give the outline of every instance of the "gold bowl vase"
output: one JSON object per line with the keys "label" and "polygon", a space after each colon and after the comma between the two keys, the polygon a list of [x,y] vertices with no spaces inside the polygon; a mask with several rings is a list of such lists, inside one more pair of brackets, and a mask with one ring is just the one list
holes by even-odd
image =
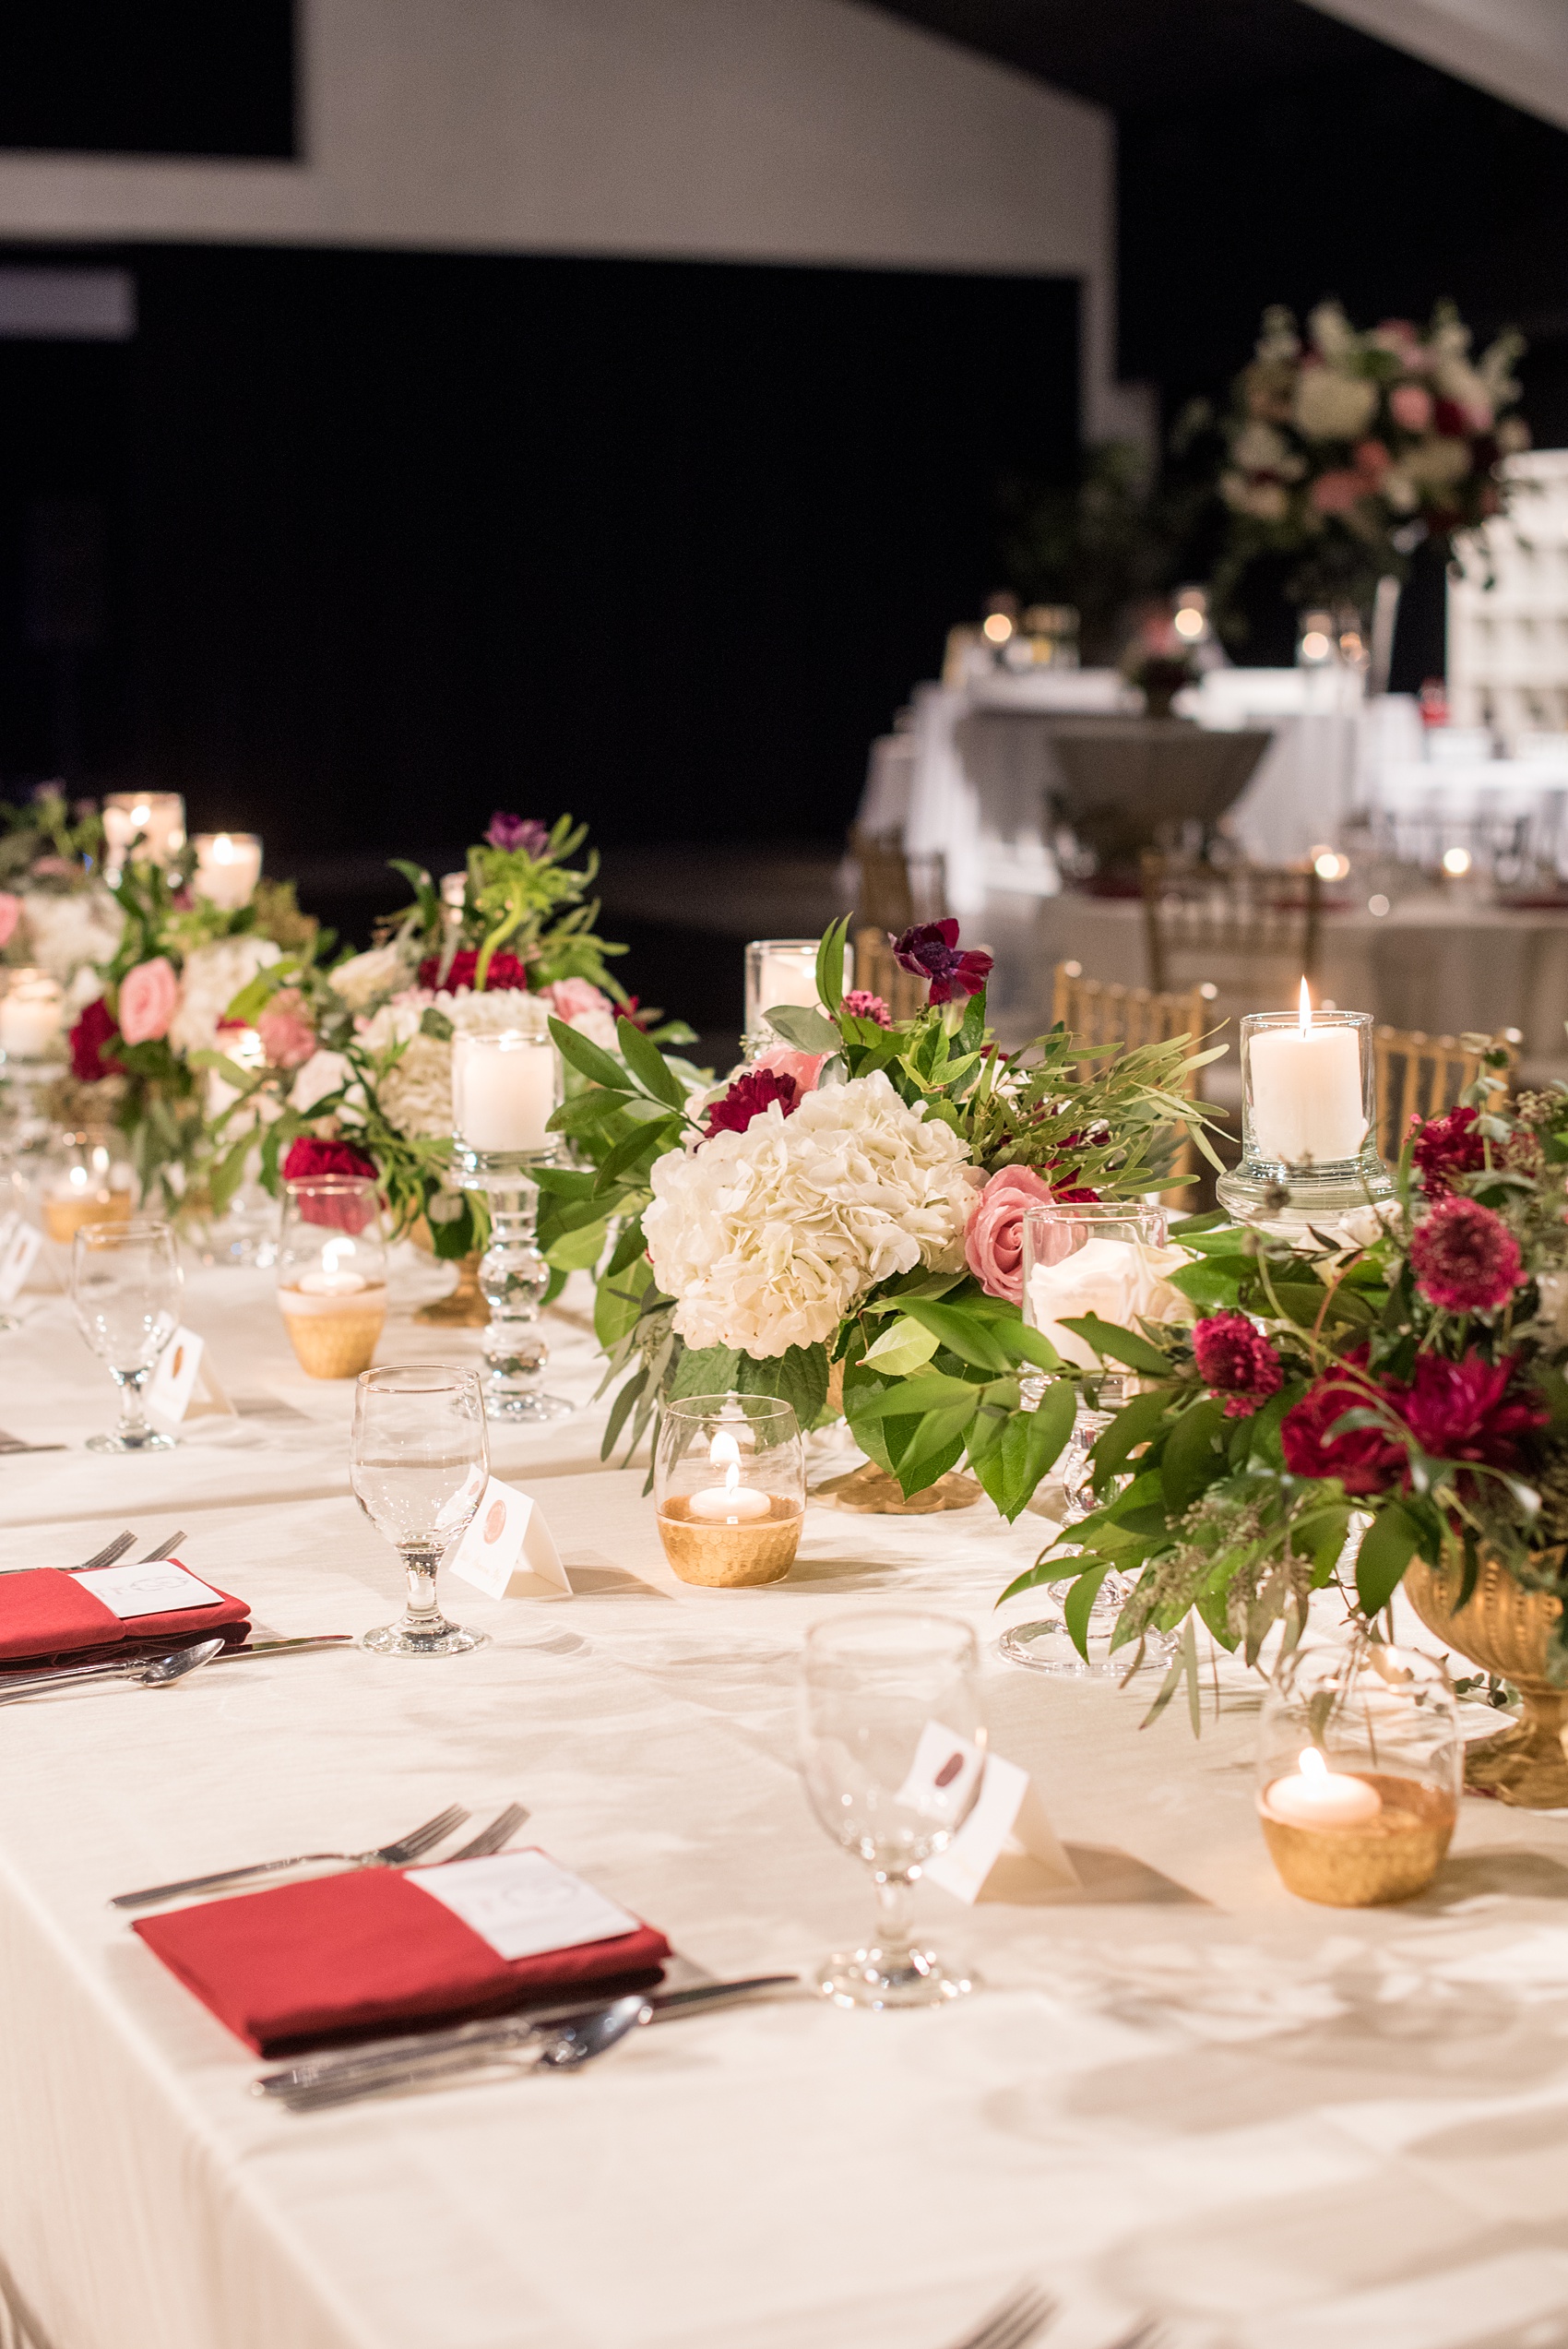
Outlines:
{"label": "gold bowl vase", "polygon": [[1522,1717],[1495,1735],[1467,1745],[1465,1768],[1466,1785],[1492,1794],[1511,1806],[1545,1809],[1568,1807],[1568,1761],[1562,1744],[1568,1693],[1547,1677],[1546,1657],[1552,1628],[1562,1612],[1562,1601],[1549,1593],[1526,1590],[1495,1559],[1485,1559],[1469,1603],[1455,1608],[1461,1577],[1456,1567],[1436,1571],[1417,1559],[1406,1569],[1403,1586],[1422,1623],[1449,1647],[1484,1671],[1502,1676],[1517,1687],[1523,1700]]}
{"label": "gold bowl vase", "polygon": [[[456,1286],[445,1295],[417,1309],[412,1318],[422,1324],[451,1328],[483,1328],[489,1323],[489,1311],[479,1287],[480,1251],[472,1251],[455,1261],[457,1276]],[[422,1216],[410,1228],[408,1235],[423,1252],[434,1257],[434,1242],[427,1221]]]}

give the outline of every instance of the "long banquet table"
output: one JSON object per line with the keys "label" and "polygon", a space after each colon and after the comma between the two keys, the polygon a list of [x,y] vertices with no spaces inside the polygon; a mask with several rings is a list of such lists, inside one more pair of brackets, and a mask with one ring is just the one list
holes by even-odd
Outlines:
{"label": "long banquet table", "polygon": [[[13,2336],[42,2349],[945,2349],[1019,2276],[1039,2276],[1063,2304],[1049,2349],[1102,2349],[1145,2310],[1165,2319],[1171,2349],[1539,2349],[1568,2338],[1568,1821],[1466,1802],[1453,1854],[1430,1895],[1390,1912],[1328,1912],[1292,1900],[1274,1878],[1251,1810],[1252,1699],[1233,1692],[1197,1741],[1176,1716],[1140,1733],[1141,1698],[1107,1683],[1046,1682],[999,1662],[994,1595],[1047,1530],[977,1509],[928,1520],[859,1519],[814,1506],[792,1579],[767,1590],[718,1593],[681,1586],[663,1565],[639,1474],[593,1469],[600,1414],[581,1316],[553,1315],[559,1381],[586,1406],[559,1428],[497,1438],[500,1472],[538,1489],[575,1585],[570,1602],[492,1602],[450,1582],[452,1610],[494,1634],[471,1656],[417,1665],[346,1650],[208,1669],[165,1693],[110,1688],[9,1706],[0,1725],[0,2252]],[[248,2094],[259,2063],[157,1964],[105,1898],[126,1886],[319,1843],[368,1846],[455,1799],[482,1819],[513,1796],[529,1806],[529,1838],[665,1929],[685,1960],[718,1975],[803,1969],[867,1923],[869,1883],[813,1821],[793,1765],[793,1671],[805,1628],[838,1609],[915,1602],[966,1616],[983,1635],[994,1747],[1036,1774],[1085,1889],[968,1908],[925,1887],[921,1922],[984,1977],[967,2003],[936,2014],[842,2014],[803,1996],[649,2029],[582,2075],[477,2085],[299,2118]],[[113,1401],[54,1298],[29,1297],[24,1329],[0,1340],[4,1425],[69,1449],[0,1460],[7,1501],[0,1566],[77,1562],[124,1524],[152,1541],[181,1524],[186,1561],[247,1597],[274,1631],[360,1631],[399,1604],[397,1563],[347,1495],[347,1389],[309,1388],[290,1361],[260,1274],[196,1278],[185,1307],[245,1412],[154,1461],[100,1462],[78,1447]],[[473,1352],[474,1338],[390,1323],[382,1357]]]}

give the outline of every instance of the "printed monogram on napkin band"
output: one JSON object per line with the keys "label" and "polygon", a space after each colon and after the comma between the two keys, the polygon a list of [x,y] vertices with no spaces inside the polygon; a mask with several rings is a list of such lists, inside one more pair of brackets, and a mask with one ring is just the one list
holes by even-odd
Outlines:
{"label": "printed monogram on napkin band", "polygon": [[172,1561],[117,1566],[76,1576],[77,1589],[89,1592],[123,1621],[222,1604],[224,1596]]}
{"label": "printed monogram on napkin band", "polygon": [[512,1961],[619,1937],[638,1930],[638,1921],[540,1851],[529,1850],[410,1872],[406,1880],[450,1910],[504,1960]]}

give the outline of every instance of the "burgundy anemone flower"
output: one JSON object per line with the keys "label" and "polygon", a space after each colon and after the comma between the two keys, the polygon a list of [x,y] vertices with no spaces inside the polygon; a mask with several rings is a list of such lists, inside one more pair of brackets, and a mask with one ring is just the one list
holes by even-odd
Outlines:
{"label": "burgundy anemone flower", "polygon": [[[443,978],[440,956],[426,957],[418,967],[418,981],[421,987],[453,992],[474,988],[479,957],[478,949],[465,948],[455,954]],[[485,992],[527,991],[528,976],[525,964],[509,952],[498,951],[491,959],[485,981]]]}
{"label": "burgundy anemone flower", "polygon": [[1517,1469],[1524,1463],[1519,1438],[1546,1425],[1550,1415],[1538,1399],[1507,1394],[1517,1365],[1517,1356],[1491,1364],[1475,1352],[1456,1363],[1428,1353],[1418,1356],[1412,1381],[1396,1406],[1421,1449],[1433,1457],[1475,1462],[1499,1469]]}
{"label": "burgundy anemone flower", "polygon": [[1194,1334],[1194,1350],[1198,1370],[1213,1394],[1225,1396],[1224,1417],[1248,1416],[1280,1389],[1284,1370],[1272,1345],[1241,1311],[1224,1311],[1198,1320]]}
{"label": "burgundy anemone flower", "polygon": [[711,1139],[723,1131],[744,1132],[754,1119],[777,1102],[784,1116],[790,1115],[799,1104],[799,1090],[794,1077],[765,1068],[749,1070],[737,1079],[725,1094],[710,1105],[704,1139]]}
{"label": "burgundy anemone flower", "polygon": [[1412,1163],[1420,1174],[1427,1198],[1434,1199],[1448,1195],[1454,1175],[1482,1170],[1486,1162],[1485,1144],[1479,1131],[1479,1112],[1472,1105],[1461,1104],[1441,1116],[1425,1120],[1411,1118]]}
{"label": "burgundy anemone flower", "polygon": [[74,1077],[81,1083],[96,1082],[111,1075],[124,1073],[124,1065],[107,1049],[110,1044],[120,1041],[118,1026],[105,998],[99,996],[86,1005],[71,1031],[68,1039]]}
{"label": "burgundy anemone flower", "polygon": [[929,1002],[932,1005],[944,1004],[957,995],[971,996],[983,989],[993,965],[993,957],[981,950],[958,950],[959,924],[950,916],[938,922],[916,924],[890,942],[900,968],[929,982]]}
{"label": "burgundy anemone flower", "polygon": [[842,997],[841,1009],[851,1016],[871,1019],[885,1030],[891,1026],[889,1007],[882,997],[867,990],[852,989]]}
{"label": "burgundy anemone flower", "polygon": [[1435,1307],[1457,1313],[1488,1312],[1504,1306],[1523,1278],[1520,1245],[1498,1214],[1465,1196],[1445,1198],[1414,1231],[1408,1252],[1420,1294]]}
{"label": "burgundy anemone flower", "polygon": [[498,809],[493,814],[484,838],[490,846],[504,853],[523,853],[535,861],[542,855],[549,843],[549,831],[544,824],[535,819],[524,819]]}
{"label": "burgundy anemone flower", "polygon": [[[1330,1438],[1330,1431],[1348,1412],[1368,1405],[1372,1399],[1361,1385],[1352,1384],[1338,1366],[1318,1378],[1281,1421],[1280,1435],[1286,1465],[1292,1474],[1316,1479],[1337,1477],[1350,1497],[1366,1497],[1388,1490],[1401,1479],[1408,1462],[1404,1449],[1377,1427],[1355,1428]],[[1346,1366],[1365,1367],[1367,1350],[1363,1345],[1346,1358]]]}

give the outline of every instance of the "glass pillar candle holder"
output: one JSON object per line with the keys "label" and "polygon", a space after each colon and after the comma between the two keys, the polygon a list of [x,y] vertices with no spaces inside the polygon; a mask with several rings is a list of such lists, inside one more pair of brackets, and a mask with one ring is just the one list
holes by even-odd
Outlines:
{"label": "glass pillar candle holder", "polygon": [[376,1185],[372,1177],[333,1175],[287,1183],[276,1264],[277,1291],[285,1328],[302,1369],[314,1379],[342,1379],[357,1377],[370,1367],[386,1317],[386,1251]]}
{"label": "glass pillar candle holder", "polygon": [[18,966],[0,975],[0,1059],[8,1073],[62,1057],[64,1019],[63,992],[59,982],[42,969]]}
{"label": "glass pillar candle holder", "polygon": [[486,1196],[491,1234],[478,1270],[479,1290],[489,1313],[481,1342],[487,1370],[483,1401],[492,1416],[542,1423],[570,1414],[571,1403],[540,1390],[539,1382],[549,1357],[540,1325],[542,1301],[549,1283],[549,1268],[536,1243],[538,1187],[533,1170],[554,1163],[560,1140],[550,1129],[550,1119],[563,1097],[563,1065],[551,1039],[517,1031],[457,1035],[453,1048],[454,1181],[457,1187]]}
{"label": "glass pillar candle holder", "polygon": [[185,812],[183,795],[173,793],[109,793],[103,801],[102,818],[105,838],[104,877],[113,887],[128,863],[143,863],[168,869],[185,847]]}
{"label": "glass pillar candle holder", "polygon": [[791,1407],[771,1397],[731,1394],[682,1398],[665,1406],[654,1468],[657,1523],[667,1558],[680,1580],[711,1587],[737,1587],[775,1581],[787,1576],[796,1556],[805,1497],[803,1444]]}
{"label": "glass pillar candle holder", "polygon": [[[819,939],[760,939],[747,945],[745,963],[745,1022],[744,1049],[747,1058],[789,1042],[767,1021],[766,1012],[780,1006],[821,1009],[816,981]],[[847,944],[844,950],[843,986],[847,992],[853,984],[852,954]]]}
{"label": "glass pillar candle holder", "polygon": [[77,1231],[88,1225],[131,1222],[135,1177],[124,1156],[121,1137],[104,1127],[58,1132],[44,1153],[38,1181],[39,1217],[47,1237],[62,1247],[70,1247]]}
{"label": "glass pillar candle holder", "polygon": [[1427,1656],[1360,1639],[1350,1645],[1298,1650],[1278,1668],[1265,1702],[1258,1736],[1255,1790],[1257,1810],[1269,1854],[1286,1887],[1301,1897],[1328,1905],[1360,1907],[1404,1900],[1424,1890],[1441,1864],[1452,1836],[1462,1783],[1463,1751],[1454,1691],[1442,1664]]}
{"label": "glass pillar candle holder", "polygon": [[196,862],[191,883],[193,894],[228,911],[235,911],[247,904],[261,877],[264,847],[259,837],[250,833],[196,834],[191,841]]}
{"label": "glass pillar candle holder", "polygon": [[1302,1228],[1366,1209],[1393,1195],[1394,1182],[1377,1150],[1372,1014],[1312,1010],[1304,984],[1299,1012],[1248,1014],[1241,1023],[1243,1127],[1241,1162],[1216,1186],[1219,1200],[1237,1219]]}

